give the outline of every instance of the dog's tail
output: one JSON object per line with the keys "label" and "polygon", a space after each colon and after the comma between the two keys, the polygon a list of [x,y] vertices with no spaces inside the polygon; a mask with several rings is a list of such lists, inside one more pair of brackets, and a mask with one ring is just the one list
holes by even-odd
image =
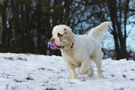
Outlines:
{"label": "dog's tail", "polygon": [[105,31],[107,31],[108,27],[111,23],[112,22],[107,21],[105,22],[104,22],[91,30],[90,31],[88,35],[91,35],[95,38],[101,41],[103,37]]}

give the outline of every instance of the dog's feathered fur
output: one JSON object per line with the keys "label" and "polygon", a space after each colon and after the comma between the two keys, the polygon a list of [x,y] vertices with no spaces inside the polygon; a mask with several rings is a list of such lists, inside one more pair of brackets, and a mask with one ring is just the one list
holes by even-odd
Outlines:
{"label": "dog's feathered fur", "polygon": [[[101,24],[90,31],[88,35],[76,35],[73,33],[72,32],[71,28],[65,25],[58,25],[53,28],[52,37],[55,41],[53,43],[59,46],[61,46],[64,48],[60,48],[62,55],[64,59],[67,64],[70,75],[69,79],[73,79],[77,78],[77,76],[75,72],[75,67],[80,67],[79,72],[79,74],[84,75],[82,74],[87,74],[88,76],[92,76],[93,74],[93,70],[91,66],[91,62],[92,60],[95,61],[96,67],[97,65],[98,77],[101,78],[103,77],[101,69],[101,61],[103,57],[103,53],[99,44],[99,42],[102,38],[104,33],[108,28],[108,26],[112,23],[108,21]],[[73,48],[71,47],[73,44]]]}

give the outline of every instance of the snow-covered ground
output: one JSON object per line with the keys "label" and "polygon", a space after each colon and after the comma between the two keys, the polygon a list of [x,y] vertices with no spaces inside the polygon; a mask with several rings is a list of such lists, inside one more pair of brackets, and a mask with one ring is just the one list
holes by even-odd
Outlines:
{"label": "snow-covered ground", "polygon": [[31,54],[22,54],[0,53],[0,90],[135,90],[135,61],[131,60],[128,61],[124,59],[119,61],[109,59],[103,60],[102,65],[102,67],[104,78],[98,78],[97,75],[97,70],[95,64],[92,65],[94,69],[94,75],[93,77],[89,77],[85,75],[79,75],[77,71],[79,70],[77,69],[76,69],[79,79],[69,80],[68,78],[69,74],[65,63],[62,57],[56,56],[35,55]]}

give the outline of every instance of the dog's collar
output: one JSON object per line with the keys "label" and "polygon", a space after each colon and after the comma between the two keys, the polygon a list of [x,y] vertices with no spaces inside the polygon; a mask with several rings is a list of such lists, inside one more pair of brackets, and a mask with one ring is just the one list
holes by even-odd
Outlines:
{"label": "dog's collar", "polygon": [[72,42],[71,48],[73,48],[74,44],[74,42]]}

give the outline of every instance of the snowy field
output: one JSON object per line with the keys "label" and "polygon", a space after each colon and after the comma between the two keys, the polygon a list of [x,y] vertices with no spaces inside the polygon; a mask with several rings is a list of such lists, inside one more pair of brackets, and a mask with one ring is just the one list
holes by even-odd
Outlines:
{"label": "snowy field", "polygon": [[114,61],[110,59],[103,60],[102,64],[102,68],[104,77],[103,79],[97,77],[97,72],[95,64],[92,65],[94,69],[94,75],[93,77],[89,77],[85,75],[79,75],[77,71],[79,70],[77,69],[76,69],[79,79],[70,80],[68,79],[69,73],[68,73],[66,65],[62,57],[56,56],[48,56],[40,55],[26,54],[0,53],[0,90],[135,90],[135,61],[131,60],[128,61],[124,59],[119,61]]}

